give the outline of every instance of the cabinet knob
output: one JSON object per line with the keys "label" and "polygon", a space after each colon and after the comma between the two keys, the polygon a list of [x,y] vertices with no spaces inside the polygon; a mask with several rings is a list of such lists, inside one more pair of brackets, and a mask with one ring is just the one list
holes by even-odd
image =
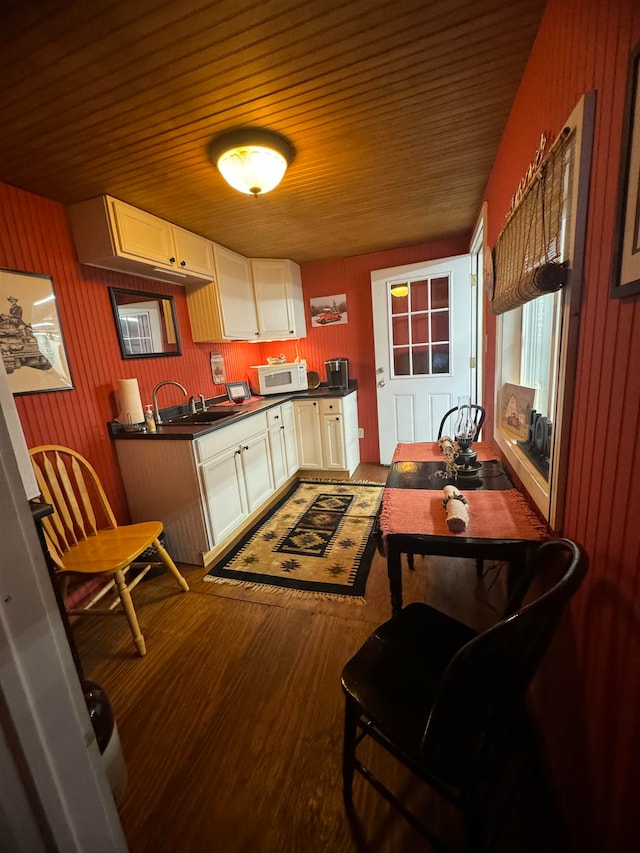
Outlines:
{"label": "cabinet knob", "polygon": [[249,449],[249,446],[245,445],[244,447],[243,445],[243,449],[246,451],[250,450]]}
{"label": "cabinet knob", "polygon": [[238,455],[241,454],[241,450],[239,449],[236,450],[234,455]]}
{"label": "cabinet knob", "polygon": [[336,420],[336,422],[339,422],[340,421],[340,417],[337,417]]}
{"label": "cabinet knob", "polygon": [[317,406],[317,402],[314,401],[313,404],[314,408],[315,407]]}
{"label": "cabinet knob", "polygon": [[285,428],[284,424],[283,426],[282,424],[280,427],[281,430],[284,430]]}
{"label": "cabinet knob", "polygon": [[181,268],[186,266],[186,261],[182,260],[180,263]]}
{"label": "cabinet knob", "polygon": [[175,257],[170,257],[169,260],[170,263],[175,263],[176,259]]}
{"label": "cabinet knob", "polygon": [[274,418],[274,420],[278,420],[279,419],[279,415],[275,415]]}

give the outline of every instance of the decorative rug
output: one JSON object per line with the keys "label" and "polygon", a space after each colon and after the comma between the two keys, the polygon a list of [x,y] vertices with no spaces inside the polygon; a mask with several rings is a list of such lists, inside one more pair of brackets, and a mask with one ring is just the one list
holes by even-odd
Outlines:
{"label": "decorative rug", "polygon": [[384,489],[381,483],[299,480],[259,523],[255,525],[224,559],[211,568],[203,580],[211,582],[234,584],[304,597],[337,598],[363,603],[366,583],[376,543],[372,533]]}

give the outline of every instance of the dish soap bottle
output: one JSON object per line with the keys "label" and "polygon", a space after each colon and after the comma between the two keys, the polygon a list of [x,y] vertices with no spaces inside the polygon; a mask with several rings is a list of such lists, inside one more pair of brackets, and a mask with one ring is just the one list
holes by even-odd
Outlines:
{"label": "dish soap bottle", "polygon": [[144,414],[146,430],[150,433],[155,433],[157,429],[152,408],[152,404],[148,404],[145,408],[145,414]]}

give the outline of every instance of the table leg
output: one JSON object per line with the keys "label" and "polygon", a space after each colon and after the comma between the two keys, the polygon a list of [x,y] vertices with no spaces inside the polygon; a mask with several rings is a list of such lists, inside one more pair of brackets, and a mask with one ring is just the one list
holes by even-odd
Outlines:
{"label": "table leg", "polygon": [[393,616],[397,615],[402,609],[402,587],[401,564],[401,553],[392,542],[388,542],[387,561],[387,566],[391,600],[391,607]]}

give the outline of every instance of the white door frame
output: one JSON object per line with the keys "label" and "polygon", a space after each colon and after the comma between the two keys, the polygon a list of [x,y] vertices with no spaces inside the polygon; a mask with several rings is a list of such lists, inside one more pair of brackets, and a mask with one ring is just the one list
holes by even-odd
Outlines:
{"label": "white door frame", "polygon": [[[0,631],[0,755],[9,759],[8,772],[0,784],[0,835],[9,850],[58,850],[79,853],[89,850],[104,853],[126,853],[127,846],[97,744],[29,506],[4,411],[0,405]],[[21,779],[19,786],[9,784],[10,777]]]}

